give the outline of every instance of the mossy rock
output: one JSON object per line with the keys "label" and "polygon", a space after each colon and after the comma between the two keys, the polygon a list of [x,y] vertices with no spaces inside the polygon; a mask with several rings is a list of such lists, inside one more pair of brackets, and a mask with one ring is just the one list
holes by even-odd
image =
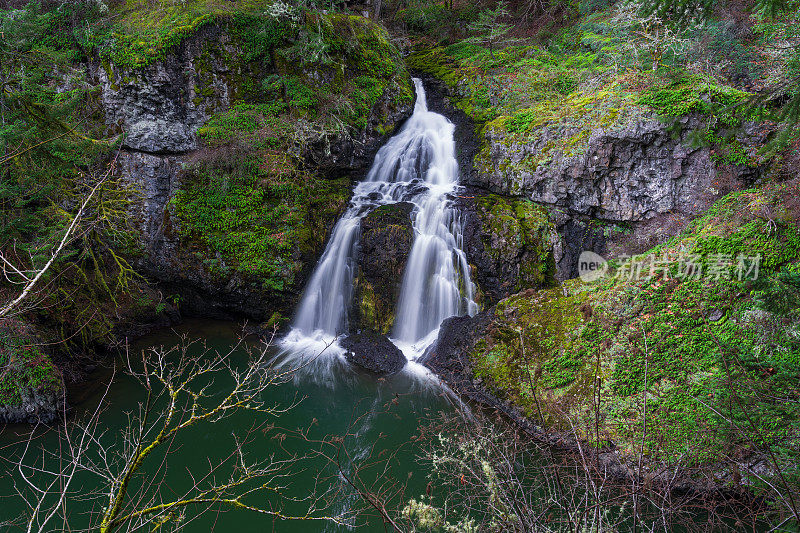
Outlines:
{"label": "mossy rock", "polygon": [[0,423],[50,421],[57,417],[64,395],[64,383],[60,372],[43,348],[43,344],[30,324],[14,319],[5,319],[0,328],[0,392]]}
{"label": "mossy rock", "polygon": [[545,208],[527,200],[509,198],[496,195],[478,196],[470,207],[465,224],[465,236],[468,258],[476,267],[475,277],[482,290],[492,299],[496,300],[525,289],[542,287],[554,283],[555,263],[552,248],[559,238]]}
{"label": "mossy rock", "polygon": [[394,315],[406,265],[413,244],[414,232],[410,216],[414,208],[413,204],[403,202],[378,207],[362,219],[359,245],[358,270],[355,282],[356,288],[355,297],[359,327],[385,333],[391,330],[394,320]]}

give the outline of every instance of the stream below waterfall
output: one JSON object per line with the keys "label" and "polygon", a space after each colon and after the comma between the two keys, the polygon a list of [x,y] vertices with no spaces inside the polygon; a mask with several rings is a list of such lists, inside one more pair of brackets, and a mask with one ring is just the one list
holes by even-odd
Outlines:
{"label": "stream below waterfall", "polygon": [[[310,373],[297,375],[293,381],[267,389],[264,399],[268,405],[295,406],[269,421],[277,427],[249,444],[255,458],[281,460],[304,454],[313,447],[307,441],[291,436],[294,431],[306,431],[310,440],[347,435],[345,443],[352,460],[359,463],[372,457],[388,459],[387,452],[394,454],[385,473],[367,468],[360,473],[368,483],[394,479],[406,485],[405,498],[425,494],[427,469],[414,461],[419,449],[414,439],[427,418],[458,409],[451,398],[433,382],[422,380],[409,373],[400,373],[380,380],[356,371],[343,363],[325,381],[318,380]],[[221,458],[231,452],[232,429],[241,430],[265,421],[252,413],[244,412],[214,424],[200,424],[175,442],[161,490],[171,495],[180,493],[189,484],[188,471],[198,472],[207,467],[207,461]],[[70,391],[74,411],[69,418],[78,420],[88,415],[100,401],[112,376],[112,363],[117,370],[105,401],[107,407],[101,419],[106,433],[103,440],[106,444],[119,443],[119,433],[128,423],[127,413],[135,411],[146,395],[140,384],[122,371],[128,363],[121,355],[97,372],[93,384]],[[189,524],[186,530],[193,532],[272,531],[305,533],[349,531],[347,527],[323,521],[283,521],[246,511],[209,512]],[[203,340],[209,348],[226,353],[240,340],[241,324],[207,320],[191,320],[175,328],[156,331],[136,341],[129,350],[135,360],[149,346],[171,347],[180,343],[180,334]],[[315,476],[321,475],[318,492],[336,490],[329,513],[340,513],[358,506],[358,494],[342,485],[334,465],[321,457],[297,461],[297,472],[283,482],[290,497],[303,498],[313,492]],[[18,479],[9,463],[4,463],[0,477],[0,531],[6,531],[1,524],[18,516],[24,511],[12,496]],[[13,461],[22,451],[31,427],[15,424],[0,431],[0,457]],[[80,502],[72,502],[73,528],[86,525],[84,513],[94,510]],[[59,442],[54,432],[41,432],[36,437],[35,444],[49,450],[56,450]],[[376,517],[360,520],[358,531],[384,531],[383,522]],[[246,351],[240,347],[229,354],[232,361],[243,365],[247,359]],[[304,503],[283,502],[285,513],[301,513]],[[95,478],[87,476],[80,489],[83,493],[97,488]],[[221,382],[210,393],[219,395],[225,389]],[[396,499],[390,503],[402,506],[403,501]],[[344,471],[353,468],[344,460]],[[286,434],[285,441],[275,437]],[[146,475],[156,475],[148,469]]]}

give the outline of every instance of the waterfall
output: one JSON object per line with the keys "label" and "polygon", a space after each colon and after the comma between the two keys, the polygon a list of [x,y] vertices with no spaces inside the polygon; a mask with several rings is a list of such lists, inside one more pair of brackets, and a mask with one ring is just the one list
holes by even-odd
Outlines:
{"label": "waterfall", "polygon": [[414,112],[398,133],[379,150],[365,179],[356,186],[349,207],[336,225],[325,249],[306,287],[293,324],[293,329],[283,342],[288,349],[317,348],[348,332],[348,312],[352,308],[353,286],[361,219],[374,208],[382,205],[406,201],[414,204],[413,221],[415,236],[403,279],[392,339],[410,359],[415,359],[435,338],[442,320],[454,315],[473,314],[477,311],[466,257],[462,249],[462,225],[460,216],[449,197],[458,190],[458,166],[455,156],[454,125],[443,116],[428,110],[424,88],[419,79],[414,79],[416,98]]}

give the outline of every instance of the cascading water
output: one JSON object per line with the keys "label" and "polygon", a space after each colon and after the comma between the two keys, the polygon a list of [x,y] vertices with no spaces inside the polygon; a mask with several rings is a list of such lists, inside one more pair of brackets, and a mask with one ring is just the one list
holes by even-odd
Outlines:
{"label": "cascading water", "polygon": [[443,116],[428,110],[424,89],[420,80],[414,79],[417,97],[413,113],[401,130],[380,149],[366,178],[356,186],[349,208],[336,225],[325,250],[307,286],[290,333],[282,343],[290,351],[312,351],[333,342],[337,335],[348,333],[348,313],[352,303],[354,275],[361,219],[377,206],[404,201],[413,203],[415,237],[404,275],[392,339],[409,359],[416,359],[435,338],[442,321],[450,316],[475,313],[478,307],[473,300],[473,288],[465,255],[462,249],[462,227],[459,215],[449,198],[458,188],[458,166],[455,158],[454,125]]}

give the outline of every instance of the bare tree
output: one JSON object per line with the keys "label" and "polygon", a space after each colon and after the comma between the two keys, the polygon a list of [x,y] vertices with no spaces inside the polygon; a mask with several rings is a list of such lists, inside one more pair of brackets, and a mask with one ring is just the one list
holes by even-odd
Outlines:
{"label": "bare tree", "polygon": [[[58,449],[37,449],[32,436],[16,461],[17,493],[26,510],[23,517],[26,532],[87,529],[103,532],[166,529],[178,530],[210,510],[239,509],[270,516],[276,519],[346,522],[346,511],[334,515],[326,512],[335,496],[335,487],[322,482],[319,473],[307,494],[298,497],[287,488],[292,476],[303,469],[304,460],[313,455],[299,455],[282,445],[284,435],[270,421],[298,405],[297,398],[288,405],[269,405],[262,397],[266,390],[286,382],[297,369],[276,370],[269,365],[269,342],[254,348],[241,342],[223,354],[184,337],[180,345],[171,349],[153,348],[143,351],[141,361],[128,360],[125,372],[135,377],[146,393],[137,410],[128,414],[128,423],[116,438],[105,433],[100,406],[83,422],[61,422]],[[186,488],[178,492],[162,490],[170,461],[190,427],[213,426],[243,411],[254,414],[252,426],[233,430],[232,445],[209,460],[201,470],[188,469]],[[274,433],[277,448],[265,457],[262,449],[255,460],[248,451],[255,438]],[[93,509],[86,524],[75,524],[74,506],[79,502],[84,509],[88,502]],[[246,349],[249,356],[246,365],[237,368],[230,357],[236,349]],[[88,476],[96,489],[88,492],[76,479]],[[298,513],[285,510],[287,505],[303,511]],[[231,383],[220,392],[220,383]]]}
{"label": "bare tree", "polygon": [[625,64],[632,57],[637,64],[642,60],[648,62],[651,71],[655,72],[661,67],[666,56],[672,54],[681,57],[690,49],[690,41],[654,13],[647,15],[642,13],[638,3],[627,1],[616,5],[613,21],[628,32],[629,38],[620,44],[619,52],[614,53],[615,70],[619,68],[620,64]]}
{"label": "bare tree", "polygon": [[681,459],[650,472],[637,471],[635,466],[626,475],[599,460],[597,450],[577,436],[585,432],[579,427],[584,421],[572,420],[562,412],[572,430],[572,445],[558,448],[532,439],[500,417],[490,420],[482,416],[471,418],[447,415],[432,421],[425,431],[428,435],[420,460],[430,466],[429,491],[410,500],[395,520],[397,527],[392,530],[455,533],[470,533],[479,531],[528,532],[640,531],[644,532],[669,531],[682,527],[695,531],[716,531],[735,530],[745,524],[757,525],[759,510],[725,505],[726,501],[711,501],[698,494],[676,491],[684,480],[680,477],[685,471]]}

